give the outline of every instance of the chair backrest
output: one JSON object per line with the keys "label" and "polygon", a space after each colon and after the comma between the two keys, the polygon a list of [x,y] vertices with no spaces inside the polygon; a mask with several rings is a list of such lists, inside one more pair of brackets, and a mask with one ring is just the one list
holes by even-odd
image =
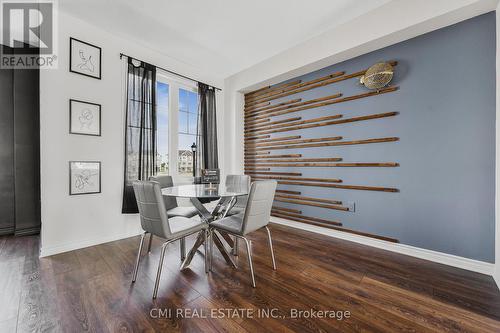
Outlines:
{"label": "chair backrest", "polygon": [[163,200],[159,183],[152,181],[134,181],[133,186],[141,221],[141,225],[144,231],[150,232],[153,235],[168,239],[170,238],[171,232],[168,221],[168,217]]}
{"label": "chair backrest", "polygon": [[243,235],[261,228],[267,225],[269,221],[277,183],[275,180],[269,180],[265,181],[257,181],[252,183],[248,197],[248,201],[245,210],[242,226],[242,233]]}
{"label": "chair backrest", "polygon": [[[225,184],[229,191],[238,192],[245,191],[249,191],[251,182],[250,176],[246,175],[227,175]],[[235,206],[241,207],[245,207],[247,203],[248,196],[246,195],[237,197],[237,201]]]}
{"label": "chair backrest", "polygon": [[[159,175],[155,176],[151,176],[148,180],[153,181],[159,183],[161,189],[174,186],[173,183],[172,177],[167,175]],[[175,197],[165,196],[164,195],[163,199],[166,209],[169,210],[174,208],[178,206],[177,201]]]}

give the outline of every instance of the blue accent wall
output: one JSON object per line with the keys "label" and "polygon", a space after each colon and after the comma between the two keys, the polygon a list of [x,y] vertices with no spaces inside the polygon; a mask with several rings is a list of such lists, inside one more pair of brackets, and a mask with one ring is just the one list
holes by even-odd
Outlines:
{"label": "blue accent wall", "polygon": [[[401,87],[395,92],[274,117],[272,121],[297,116],[307,119],[336,114],[348,117],[395,111],[401,113],[394,117],[272,134],[272,137],[301,134],[303,139],[343,135],[343,141],[385,137],[400,137],[399,142],[347,146],[278,150],[272,154],[303,153],[303,158],[326,157],[342,157],[344,162],[398,162],[401,166],[394,168],[273,168],[272,171],[302,172],[304,177],[341,178],[344,184],[392,187],[400,189],[400,193],[389,193],[312,187],[279,185],[280,189],[301,191],[303,196],[337,199],[345,202],[355,202],[356,212],[344,212],[315,207],[278,203],[281,207],[300,208],[304,215],[339,221],[347,228],[395,238],[404,244],[488,262],[494,262],[495,214],[495,54],[496,50],[495,13],[491,12],[355,58],[294,79],[308,81],[337,71],[356,72],[380,61],[398,60],[392,84]],[[358,84],[358,79],[352,79],[273,100],[273,104],[300,97],[304,101],[341,92],[345,96],[367,92],[366,88]]]}

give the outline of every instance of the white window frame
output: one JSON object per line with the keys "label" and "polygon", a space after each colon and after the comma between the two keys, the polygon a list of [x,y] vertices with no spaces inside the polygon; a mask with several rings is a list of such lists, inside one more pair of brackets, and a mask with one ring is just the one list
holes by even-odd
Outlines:
{"label": "white window frame", "polygon": [[169,176],[170,174],[176,184],[192,184],[193,180],[193,176],[181,176],[178,171],[179,155],[179,139],[178,141],[179,133],[179,88],[198,93],[198,88],[195,82],[181,78],[159,69],[157,69],[156,80],[168,84],[169,90],[168,125],[168,135],[169,141],[168,150]]}

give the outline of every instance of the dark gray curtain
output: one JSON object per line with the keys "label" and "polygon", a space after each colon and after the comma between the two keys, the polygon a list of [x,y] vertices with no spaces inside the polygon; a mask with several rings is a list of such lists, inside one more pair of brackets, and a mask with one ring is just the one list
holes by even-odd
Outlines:
{"label": "dark gray curtain", "polygon": [[131,58],[128,58],[127,106],[126,112],[124,186],[123,198],[122,213],[137,213],[138,209],[132,185],[133,181],[138,180],[146,180],[155,173],[157,148],[156,145],[156,70],[155,66],[142,62],[137,67]]}
{"label": "dark gray curtain", "polygon": [[216,101],[215,90],[214,88],[202,83],[198,83],[199,105],[198,129],[196,163],[196,176],[200,176],[200,169],[218,169],[218,157],[217,134],[216,107]]}

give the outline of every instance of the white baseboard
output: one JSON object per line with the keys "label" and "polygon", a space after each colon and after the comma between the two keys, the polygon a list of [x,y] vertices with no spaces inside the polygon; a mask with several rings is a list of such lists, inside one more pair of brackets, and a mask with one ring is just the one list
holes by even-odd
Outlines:
{"label": "white baseboard", "polygon": [[[334,230],[317,226],[311,225],[272,216],[270,220],[273,223],[284,225],[299,229],[317,233],[374,247],[402,254],[427,260],[476,272],[489,275],[493,275],[495,266],[494,264],[453,255],[435,251],[424,249],[402,244],[389,242],[372,238]],[[500,286],[499,281],[496,284]]]}
{"label": "white baseboard", "polygon": [[498,265],[495,265],[495,269],[493,275],[493,277],[496,283],[498,288],[500,289],[500,264],[496,264]]}
{"label": "white baseboard", "polygon": [[82,248],[88,247],[104,243],[110,242],[135,236],[139,235],[144,231],[140,230],[141,231],[137,231],[126,233],[93,238],[74,242],[66,243],[50,247],[43,247],[43,243],[40,251],[40,257],[45,257]]}

